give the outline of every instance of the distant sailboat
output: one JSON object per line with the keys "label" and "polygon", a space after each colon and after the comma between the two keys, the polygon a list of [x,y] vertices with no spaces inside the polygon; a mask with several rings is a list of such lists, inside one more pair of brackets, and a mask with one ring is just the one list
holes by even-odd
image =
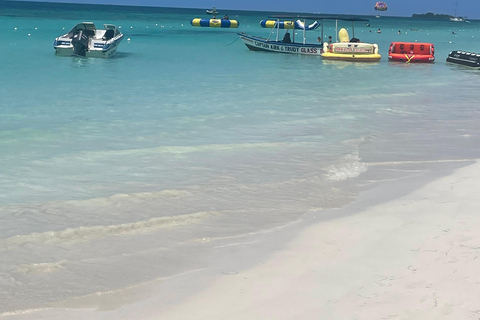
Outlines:
{"label": "distant sailboat", "polygon": [[455,6],[455,13],[454,17],[452,17],[451,16],[450,21],[457,22],[468,22],[470,21],[466,21],[463,17],[458,17],[457,15],[458,1],[456,1]]}

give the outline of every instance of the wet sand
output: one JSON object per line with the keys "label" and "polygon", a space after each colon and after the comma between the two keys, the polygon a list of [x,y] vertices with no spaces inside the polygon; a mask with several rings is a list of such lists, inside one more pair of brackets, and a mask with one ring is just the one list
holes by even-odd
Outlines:
{"label": "wet sand", "polygon": [[[339,211],[347,211],[341,217],[315,223],[305,229],[287,232],[281,231],[230,246],[230,255],[219,246],[219,253],[211,257],[208,265],[183,275],[109,293],[104,293],[67,301],[50,308],[0,316],[1,319],[202,319],[384,319],[480,319],[480,313],[480,208],[480,162],[456,170],[451,174],[433,181],[410,193],[385,202],[369,205],[353,204]],[[283,239],[274,239],[283,234]]]}

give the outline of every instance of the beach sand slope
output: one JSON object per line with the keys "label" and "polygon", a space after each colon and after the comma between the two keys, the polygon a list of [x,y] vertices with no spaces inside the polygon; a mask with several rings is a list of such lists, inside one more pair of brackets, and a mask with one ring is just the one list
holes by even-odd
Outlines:
{"label": "beach sand slope", "polygon": [[[453,174],[434,181],[405,196],[361,209],[357,203],[337,210],[342,217],[313,224],[287,245],[278,247],[259,264],[230,273],[215,272],[215,268],[196,271],[189,275],[118,291],[114,293],[77,299],[48,308],[3,314],[0,319],[90,319],[125,319],[206,320],[327,319],[332,320],[349,319],[364,320],[387,319],[403,320],[449,319],[480,320],[480,164],[476,163],[456,170]],[[220,261],[211,261],[211,266],[216,265]],[[234,257],[222,257],[236,262]],[[246,247],[249,253],[256,248]]]}
{"label": "beach sand slope", "polygon": [[357,214],[317,224],[309,228],[304,232],[284,250],[275,254],[266,262],[251,269],[220,278],[204,291],[173,308],[160,313],[156,319],[356,319],[480,319],[480,164],[476,163],[458,170],[452,175],[433,182],[407,196],[369,208]]}

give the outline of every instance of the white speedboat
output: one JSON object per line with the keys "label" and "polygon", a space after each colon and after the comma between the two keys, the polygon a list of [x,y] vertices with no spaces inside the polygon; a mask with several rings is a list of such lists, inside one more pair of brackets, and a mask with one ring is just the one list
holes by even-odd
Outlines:
{"label": "white speedboat", "polygon": [[120,42],[123,38],[123,35],[115,25],[109,24],[104,24],[104,29],[97,29],[93,22],[82,22],[73,27],[69,32],[56,38],[53,45],[55,50],[55,55],[68,56],[101,57],[111,57],[116,51]]}

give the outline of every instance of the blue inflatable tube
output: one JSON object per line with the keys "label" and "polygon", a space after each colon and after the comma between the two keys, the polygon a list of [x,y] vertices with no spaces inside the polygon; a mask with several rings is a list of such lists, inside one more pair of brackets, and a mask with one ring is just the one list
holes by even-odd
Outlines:
{"label": "blue inflatable tube", "polygon": [[239,25],[238,21],[234,20],[212,19],[207,19],[195,18],[190,21],[192,26],[199,27],[209,27],[230,28],[237,28]]}

